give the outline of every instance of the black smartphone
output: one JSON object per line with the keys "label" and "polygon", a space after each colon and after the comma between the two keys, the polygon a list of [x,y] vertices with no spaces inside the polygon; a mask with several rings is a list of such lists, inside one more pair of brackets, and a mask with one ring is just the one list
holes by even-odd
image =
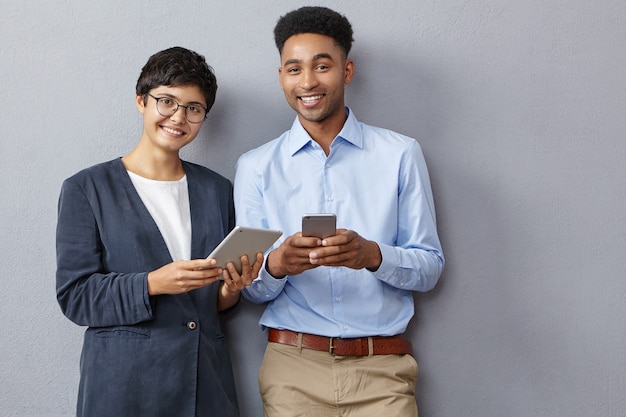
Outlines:
{"label": "black smartphone", "polygon": [[317,237],[323,239],[336,234],[336,215],[331,213],[317,213],[313,214],[306,214],[302,216],[302,235],[304,236]]}

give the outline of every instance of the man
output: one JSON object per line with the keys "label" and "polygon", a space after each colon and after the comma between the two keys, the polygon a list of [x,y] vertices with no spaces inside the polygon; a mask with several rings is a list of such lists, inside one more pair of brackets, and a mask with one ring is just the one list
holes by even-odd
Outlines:
{"label": "man", "polygon": [[[347,19],[334,11],[320,7],[304,7],[286,14],[277,23],[274,33],[281,60],[279,80],[287,101],[297,114],[291,129],[276,139],[241,156],[238,162],[235,184],[235,202],[238,224],[282,230],[287,237],[269,253],[257,279],[243,291],[244,297],[256,303],[270,302],[259,323],[268,331],[268,344],[259,376],[259,382],[265,415],[269,417],[317,416],[418,416],[414,395],[417,369],[409,341],[400,338],[414,312],[412,291],[429,291],[437,282],[445,262],[436,230],[435,213],[427,169],[419,144],[412,139],[390,131],[360,123],[344,102],[344,88],[354,77],[354,63],[348,56],[352,41],[352,29]],[[322,239],[301,236],[301,217],[306,213],[336,213],[339,227],[336,235]]]}

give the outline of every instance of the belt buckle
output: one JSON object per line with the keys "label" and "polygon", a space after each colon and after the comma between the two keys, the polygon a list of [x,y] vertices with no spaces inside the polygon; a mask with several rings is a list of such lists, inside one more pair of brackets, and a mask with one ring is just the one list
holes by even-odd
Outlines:
{"label": "belt buckle", "polygon": [[330,355],[334,354],[333,349],[334,351],[333,341],[333,337],[330,337],[329,340],[329,349],[328,351]]}

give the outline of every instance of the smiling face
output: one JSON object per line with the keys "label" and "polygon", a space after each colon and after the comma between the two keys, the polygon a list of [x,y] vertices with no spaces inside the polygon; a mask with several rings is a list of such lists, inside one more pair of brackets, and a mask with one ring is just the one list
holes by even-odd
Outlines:
{"label": "smiling face", "polygon": [[307,125],[320,124],[337,125],[341,129],[346,117],[344,107],[344,86],[351,81],[354,70],[353,60],[346,59],[344,52],[330,36],[308,33],[291,36],[285,43],[281,55],[281,66],[279,70],[280,84],[289,105],[296,111],[301,122],[306,129]]}
{"label": "smiling face", "polygon": [[186,118],[184,105],[196,104],[206,108],[205,97],[200,88],[195,85],[173,87],[160,86],[151,90],[150,94],[157,98],[170,98],[181,105],[172,116],[162,116],[157,110],[157,102],[153,97],[136,95],[136,106],[143,115],[144,122],[141,142],[144,146],[148,146],[155,150],[167,153],[177,153],[183,147],[194,140],[203,123],[189,123]]}

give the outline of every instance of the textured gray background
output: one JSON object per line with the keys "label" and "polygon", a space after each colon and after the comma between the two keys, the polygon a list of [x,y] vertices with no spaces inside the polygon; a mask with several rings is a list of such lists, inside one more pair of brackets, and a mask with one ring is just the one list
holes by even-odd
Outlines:
{"label": "textured gray background", "polygon": [[[439,286],[432,293],[416,295],[417,314],[409,329],[421,370],[417,395],[421,417],[622,416],[626,407],[626,76],[626,4],[623,0],[365,1],[317,1],[347,14],[355,29],[356,80],[348,87],[348,102],[360,119],[419,139],[429,163],[447,266]],[[138,140],[142,120],[134,106],[134,85],[142,65],[153,52],[178,44],[203,53],[216,71],[220,87],[216,105],[197,140],[184,152],[187,159],[209,166],[232,179],[237,155],[278,135],[290,125],[294,115],[285,102],[277,82],[278,57],[271,32],[277,17],[304,3],[299,1],[165,2],[143,1],[0,1],[0,253],[0,414],[4,416],[70,416],[74,411],[82,330],[63,317],[56,303],[54,288],[56,203],[61,181],[83,167],[126,154]],[[262,415],[255,381],[265,343],[256,323],[262,308],[245,303],[226,323],[234,357],[243,417]]]}

